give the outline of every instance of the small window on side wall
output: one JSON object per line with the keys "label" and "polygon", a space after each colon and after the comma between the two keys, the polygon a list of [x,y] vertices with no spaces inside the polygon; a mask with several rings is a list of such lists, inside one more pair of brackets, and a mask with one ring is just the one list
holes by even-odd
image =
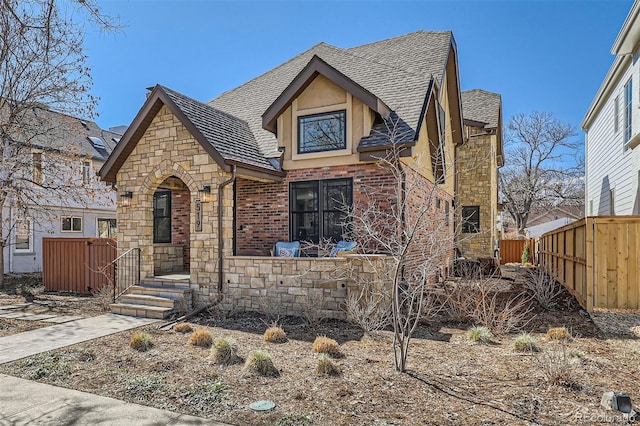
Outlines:
{"label": "small window on side wall", "polygon": [[316,114],[298,117],[298,153],[309,153],[338,150],[346,149],[346,110]]}
{"label": "small window on side wall", "polygon": [[24,219],[18,219],[15,224],[15,240],[14,251],[18,253],[21,252],[33,252],[32,223],[30,219],[22,218]]}
{"label": "small window on side wall", "polygon": [[62,217],[61,222],[61,232],[82,232],[82,217],[73,217],[69,216],[67,217]]}
{"label": "small window on side wall", "polygon": [[117,235],[117,224],[116,219],[106,218],[107,219],[97,218],[98,228],[98,238],[115,238]]}
{"label": "small window on side wall", "polygon": [[480,219],[479,214],[480,206],[466,206],[462,208],[462,233],[476,233],[480,232]]}

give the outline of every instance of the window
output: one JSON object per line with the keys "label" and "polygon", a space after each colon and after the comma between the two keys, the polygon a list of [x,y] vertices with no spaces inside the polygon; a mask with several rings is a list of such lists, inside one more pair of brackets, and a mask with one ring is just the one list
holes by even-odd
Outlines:
{"label": "window", "polygon": [[82,232],[82,217],[73,217],[69,216],[67,217],[62,217],[61,222],[61,230],[64,232]]}
{"label": "window", "polygon": [[480,232],[480,219],[479,214],[480,206],[466,206],[462,208],[462,233],[476,233]]}
{"label": "window", "polygon": [[298,117],[298,153],[308,153],[346,149],[346,110],[317,114]]}
{"label": "window", "polygon": [[42,184],[43,180],[42,161],[42,152],[35,152],[32,154],[33,170],[33,182],[38,184]]}
{"label": "window", "polygon": [[295,182],[290,184],[290,234],[292,240],[307,241],[317,243],[322,239],[329,239],[335,241],[341,240],[348,231],[349,226],[346,222],[345,208],[351,208],[353,192],[351,179],[334,179],[330,180]]}
{"label": "window", "polygon": [[449,217],[450,211],[449,202],[447,199],[445,202],[445,226],[449,227]]}
{"label": "window", "polygon": [[630,79],[624,88],[625,92],[624,128],[624,140],[625,144],[631,139],[632,135],[632,79]]}
{"label": "window", "polygon": [[615,188],[614,190],[613,188],[609,190],[609,214],[613,216],[614,214],[615,216]]}
{"label": "window", "polygon": [[32,224],[30,219],[17,219],[15,226],[15,241],[14,252],[32,252],[33,250]]}
{"label": "window", "polygon": [[154,193],[153,208],[153,216],[154,220],[153,233],[153,239],[154,243],[171,243],[171,191],[164,190],[162,191],[158,191]]}
{"label": "window", "polygon": [[87,184],[90,183],[91,173],[91,162],[89,161],[83,161],[82,164],[82,178],[83,184]]}
{"label": "window", "polygon": [[446,134],[446,117],[445,112],[441,104],[437,102],[437,118],[439,137],[437,152],[433,153],[432,164],[436,183],[444,183],[446,172],[445,150]]}
{"label": "window", "polygon": [[619,96],[614,99],[614,117],[613,121],[614,133],[617,133],[619,129]]}
{"label": "window", "polygon": [[107,219],[97,218],[98,228],[98,238],[115,238],[117,234],[117,224],[116,219]]}

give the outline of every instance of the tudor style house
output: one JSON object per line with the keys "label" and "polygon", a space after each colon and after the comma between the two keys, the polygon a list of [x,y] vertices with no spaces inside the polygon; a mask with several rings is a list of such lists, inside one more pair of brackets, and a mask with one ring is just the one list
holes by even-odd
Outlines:
{"label": "tudor style house", "polygon": [[[366,203],[366,188],[377,188],[383,198],[396,186],[390,172],[376,163],[391,150],[399,148],[402,163],[411,167],[413,184],[434,190],[434,200],[406,198],[407,209],[433,201],[431,217],[437,218],[444,240],[454,241],[455,148],[464,143],[465,132],[472,133],[478,149],[492,149],[491,155],[501,156],[500,99],[493,97],[488,112],[478,105],[478,115],[471,115],[464,130],[456,45],[451,32],[419,32],[347,49],[321,43],[269,71],[205,104],[158,84],[152,89],[146,101],[100,172],[103,181],[117,184],[121,202],[118,206],[118,252],[140,249],[142,284],[158,275],[185,272],[183,283],[202,302],[224,294],[224,302],[237,309],[256,309],[268,298],[288,312],[312,291],[320,293],[325,316],[345,316],[340,307],[346,296],[346,286],[327,276],[342,259],[300,258],[284,259],[273,252],[275,243],[294,241],[314,243],[346,239],[350,228],[338,203],[357,206]],[[120,312],[145,315],[143,307],[132,302],[127,306],[113,306]],[[487,212],[481,211],[481,226],[492,230],[489,219],[494,213],[487,203]],[[452,249],[442,259],[442,272],[452,264]],[[468,197],[470,207],[481,204]],[[486,186],[494,183],[491,171]],[[495,158],[487,167],[498,167]],[[363,274],[368,267],[360,265]]]}
{"label": "tudor style house", "polygon": [[586,134],[585,138],[586,148],[585,205],[586,215],[625,215],[640,214],[640,112],[639,108],[640,104],[640,61],[638,61],[640,49],[640,2],[635,1],[610,51],[615,57],[612,64],[586,114],[581,125]]}
{"label": "tudor style house", "polygon": [[42,237],[58,237],[79,238],[94,237],[115,238],[117,230],[116,223],[116,192],[111,185],[99,181],[97,174],[122,135],[117,131],[104,130],[93,122],[35,106],[25,117],[22,135],[31,135],[27,144],[17,139],[19,148],[13,151],[9,160],[22,165],[19,174],[12,177],[21,183],[12,186],[18,193],[9,192],[8,200],[3,209],[2,237],[7,243],[3,250],[4,262],[4,273],[25,273],[42,271],[43,253]]}
{"label": "tudor style house", "polygon": [[500,95],[475,88],[461,93],[466,142],[457,148],[458,175],[457,180],[457,216],[460,224],[458,249],[465,258],[493,257],[499,247],[500,233],[498,215],[498,168],[504,165],[503,141],[502,136],[502,103]]}

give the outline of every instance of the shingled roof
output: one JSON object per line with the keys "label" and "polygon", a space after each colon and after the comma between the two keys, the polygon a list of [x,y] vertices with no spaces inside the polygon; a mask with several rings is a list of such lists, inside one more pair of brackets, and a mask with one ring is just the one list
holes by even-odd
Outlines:
{"label": "shingled roof", "polygon": [[495,128],[499,126],[501,106],[501,95],[483,90],[479,89],[472,89],[474,90],[465,91],[461,93],[463,115],[464,119],[484,123],[486,128]]}
{"label": "shingled roof", "polygon": [[[399,121],[397,127],[401,129],[402,141],[414,141],[427,91],[434,77],[440,84],[444,75],[449,53],[453,44],[452,32],[432,32],[420,31],[398,37],[348,49],[342,49],[325,43],[321,43],[262,75],[212,100],[209,104],[246,121],[255,137],[261,154],[268,158],[280,157],[276,136],[263,128],[262,115],[311,61],[315,56],[378,98],[392,110]],[[368,146],[389,142],[388,138],[371,137],[361,143]],[[382,124],[371,133],[384,134],[386,125]]]}

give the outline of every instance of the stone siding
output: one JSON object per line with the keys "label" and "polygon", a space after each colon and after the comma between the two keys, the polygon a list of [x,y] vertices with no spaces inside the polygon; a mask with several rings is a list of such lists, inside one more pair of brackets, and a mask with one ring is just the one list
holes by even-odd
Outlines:
{"label": "stone siding", "polygon": [[456,214],[458,227],[460,227],[462,206],[479,206],[480,222],[480,233],[463,233],[459,230],[458,246],[465,258],[492,257],[497,246],[497,185],[496,134],[485,134],[485,130],[473,127],[467,127],[472,135],[466,143],[458,148],[458,162],[459,166],[458,179],[458,206]]}
{"label": "stone siding", "polygon": [[346,319],[347,315],[344,309],[345,300],[351,292],[361,291],[361,286],[368,285],[385,286],[389,287],[390,283],[385,280],[388,258],[380,255],[347,255],[343,257],[331,258],[292,258],[236,256],[224,257],[225,267],[222,307],[228,310],[266,312],[298,316],[310,314],[319,318],[329,318]]}
{"label": "stone siding", "polygon": [[154,250],[153,257],[154,255],[154,275],[158,275],[184,271],[183,254],[183,245],[169,244],[155,244],[153,248]]}

